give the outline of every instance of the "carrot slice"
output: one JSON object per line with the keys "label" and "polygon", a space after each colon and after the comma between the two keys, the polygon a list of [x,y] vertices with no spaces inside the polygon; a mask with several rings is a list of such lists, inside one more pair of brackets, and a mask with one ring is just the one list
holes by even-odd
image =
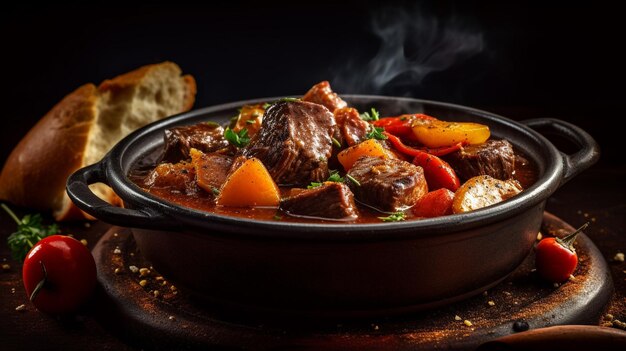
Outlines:
{"label": "carrot slice", "polygon": [[363,156],[367,156],[385,158],[389,158],[390,152],[384,148],[381,144],[374,139],[369,139],[360,143],[350,147],[344,150],[337,155],[338,160],[342,165],[347,172],[359,158]]}
{"label": "carrot slice", "polygon": [[271,207],[278,207],[280,199],[279,190],[268,171],[259,159],[255,158],[250,158],[228,176],[226,181],[220,190],[219,195],[216,200],[217,206],[240,207],[254,207],[258,206]]}

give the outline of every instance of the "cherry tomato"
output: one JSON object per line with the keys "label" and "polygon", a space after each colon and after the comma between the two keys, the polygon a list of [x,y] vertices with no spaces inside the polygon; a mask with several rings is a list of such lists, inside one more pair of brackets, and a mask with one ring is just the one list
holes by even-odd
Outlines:
{"label": "cherry tomato", "polygon": [[535,264],[538,274],[545,280],[555,283],[561,283],[569,279],[570,275],[575,271],[578,262],[578,258],[573,246],[573,244],[578,234],[587,227],[588,222],[580,228],[562,239],[552,237],[541,240],[536,248]]}
{"label": "cherry tomato", "polygon": [[452,214],[452,205],[455,193],[445,188],[442,188],[425,194],[412,209],[413,214],[418,217],[431,218]]}
{"label": "cherry tomato", "polygon": [[23,279],[26,292],[37,309],[50,314],[63,314],[75,311],[79,307],[89,298],[95,286],[96,280],[96,267],[94,259],[89,250],[77,240],[67,236],[53,235],[43,239],[33,246],[25,258],[23,269]]}

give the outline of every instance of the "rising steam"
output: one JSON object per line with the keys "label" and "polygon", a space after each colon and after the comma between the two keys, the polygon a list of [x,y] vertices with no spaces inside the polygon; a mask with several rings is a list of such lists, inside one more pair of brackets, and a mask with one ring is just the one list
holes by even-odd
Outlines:
{"label": "rising steam", "polygon": [[457,16],[444,19],[423,12],[418,9],[412,10],[397,8],[387,8],[372,15],[371,26],[373,33],[380,38],[380,48],[374,57],[365,63],[354,60],[347,60],[335,73],[332,86],[341,91],[355,93],[409,95],[414,88],[420,85],[425,77],[434,72],[443,71],[480,53],[485,45],[482,33],[470,30],[466,24]]}

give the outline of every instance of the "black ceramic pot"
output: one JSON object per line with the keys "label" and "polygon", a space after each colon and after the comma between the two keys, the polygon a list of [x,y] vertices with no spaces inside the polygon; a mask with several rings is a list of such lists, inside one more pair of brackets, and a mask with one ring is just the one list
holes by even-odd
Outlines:
{"label": "black ceramic pot", "polygon": [[[536,163],[539,171],[538,182],[520,194],[502,203],[472,212],[425,220],[361,225],[287,223],[242,219],[198,211],[166,202],[143,191],[126,178],[131,165],[163,146],[163,129],[208,120],[225,123],[241,105],[273,100],[265,99],[239,102],[205,108],[175,116],[141,128],[118,143],[102,161],[77,171],[68,179],[67,192],[77,206],[100,220],[117,225],[131,227],[139,249],[158,271],[178,284],[222,305],[255,311],[275,311],[311,316],[351,317],[398,314],[442,305],[477,294],[497,284],[516,268],[530,252],[539,229],[546,199],[559,187],[598,159],[598,145],[585,131],[564,121],[549,119],[530,120],[518,123],[491,113],[457,105],[404,98],[347,95],[345,100],[359,109],[377,107],[383,115],[397,115],[405,113],[424,113],[452,121],[473,121],[488,125],[494,138],[506,138]],[[97,182],[109,184],[123,200],[126,208],[115,208],[100,200],[89,190],[88,185]],[[577,145],[578,151],[570,155],[564,154],[535,130],[540,128],[563,137]]]}

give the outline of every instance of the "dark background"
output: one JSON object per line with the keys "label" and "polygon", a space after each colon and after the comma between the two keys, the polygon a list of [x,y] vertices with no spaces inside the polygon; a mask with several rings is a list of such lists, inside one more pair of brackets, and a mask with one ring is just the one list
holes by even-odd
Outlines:
{"label": "dark background", "polygon": [[[605,2],[588,2],[464,1],[439,1],[405,3],[349,1],[336,4],[330,1],[307,2],[302,4],[228,1],[227,7],[189,5],[183,2],[134,4],[91,1],[89,5],[79,4],[52,5],[4,4],[0,14],[0,65],[2,69],[0,89],[0,164],[30,127],[64,96],[86,82],[95,83],[146,64],[170,59],[195,76],[199,86],[196,107],[260,97],[302,94],[317,81],[328,80],[339,93],[402,95],[458,103],[491,111],[516,119],[554,117],[573,122],[591,133],[602,146],[601,161],[560,188],[547,202],[547,209],[576,227],[587,221],[593,222],[586,232],[610,263],[616,294],[608,311],[622,321],[626,320],[625,264],[611,261],[617,252],[625,252],[626,200],[626,165],[623,148],[625,59],[623,52],[626,19],[622,11]],[[121,345],[90,318],[83,329],[70,331],[40,314],[14,312],[14,308],[24,300],[16,294],[0,300],[6,318],[0,320],[10,327],[0,327],[0,331],[28,331],[5,341],[10,345],[66,345],[80,350],[96,345],[118,350]],[[369,62],[395,41],[400,41],[410,69],[385,84],[375,85]],[[19,263],[12,261],[13,271],[2,276],[7,286],[21,287]],[[383,42],[372,29],[406,29],[399,34],[391,30]],[[4,225],[0,227],[0,244],[15,227]],[[0,245],[4,257],[8,257],[8,247]]]}
{"label": "dark background", "polygon": [[[617,52],[623,44],[624,22],[621,12],[607,4],[555,4],[489,1],[375,2],[350,1],[339,4],[329,1],[298,3],[231,2],[217,6],[198,6],[181,2],[130,4],[104,3],[49,5],[11,5],[0,13],[2,83],[1,87],[2,119],[5,126],[0,132],[0,162],[4,161],[12,148],[33,124],[65,95],[86,82],[96,83],[148,63],[172,60],[197,78],[198,86],[197,107],[257,97],[301,94],[318,81],[328,79],[338,92],[412,96],[420,98],[446,101],[486,109],[515,119],[555,117],[574,122],[587,130],[600,142],[603,153],[601,164],[624,166],[620,128],[615,125],[625,117],[620,103],[623,99],[624,55]],[[417,77],[402,73],[385,86],[376,87],[366,83],[373,78],[367,71],[367,64],[382,47],[382,41],[373,32],[374,18],[385,18],[384,25],[407,28],[403,54],[420,69],[440,65],[436,56],[442,50],[455,50],[464,43],[465,34],[481,39],[480,49],[452,61],[446,69]],[[357,83],[347,84],[351,77],[358,77]]]}

